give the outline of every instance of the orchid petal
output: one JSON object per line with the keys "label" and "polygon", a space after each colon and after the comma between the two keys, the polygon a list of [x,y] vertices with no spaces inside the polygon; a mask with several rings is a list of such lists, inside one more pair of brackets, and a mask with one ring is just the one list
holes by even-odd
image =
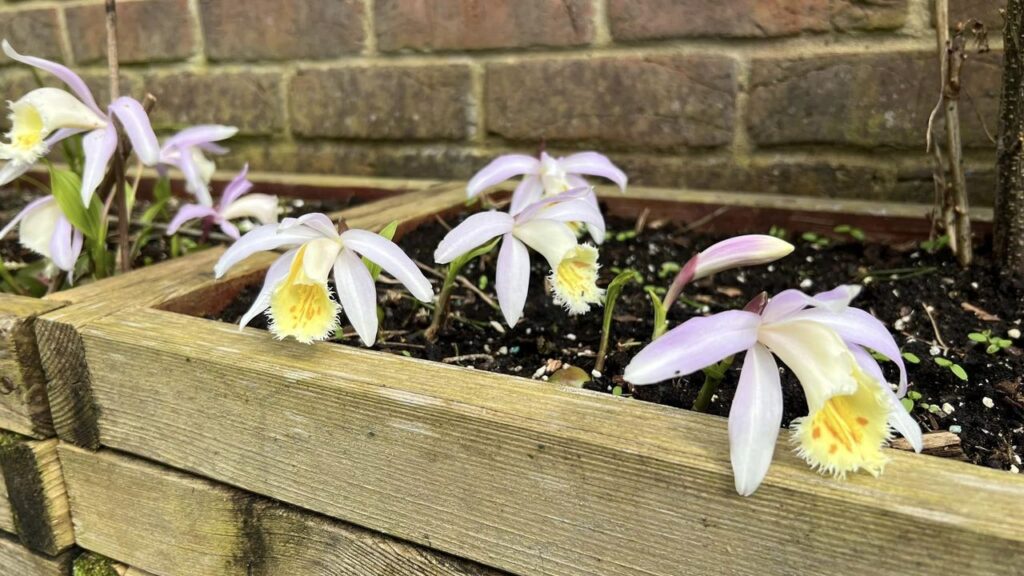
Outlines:
{"label": "orchid petal", "polygon": [[338,238],[339,234],[337,228],[332,220],[327,216],[321,213],[309,213],[296,218],[289,218],[282,221],[280,228],[283,232],[298,227],[304,227],[317,233],[327,238]]}
{"label": "orchid petal", "polygon": [[36,57],[22,55],[16,52],[7,41],[3,39],[2,46],[3,52],[11,59],[27,65],[35,67],[50,73],[57,77],[64,83],[90,108],[99,115],[103,117],[103,113],[97,105],[91,92],[82,78],[65,66],[51,61]]}
{"label": "orchid petal", "polygon": [[263,286],[252,305],[242,317],[239,324],[240,330],[250,323],[256,316],[270,308],[271,297],[278,284],[286,277],[290,270],[292,263],[299,249],[295,248],[282,255],[271,265],[266,274]]}
{"label": "orchid petal", "polygon": [[172,235],[176,233],[182,225],[191,220],[209,217],[217,216],[217,212],[212,208],[198,204],[187,204],[182,206],[168,225],[166,232],[167,235]]}
{"label": "orchid petal", "polygon": [[760,319],[758,315],[749,312],[733,310],[719,313],[708,317],[693,318],[671,330],[641,350],[626,367],[623,376],[625,380],[636,385],[651,384],[693,373],[732,355],[751,348],[757,342]]}
{"label": "orchid petal", "polygon": [[473,214],[453,229],[449,231],[439,244],[434,253],[434,258],[437,263],[442,264],[448,263],[460,256],[484,244],[497,236],[510,232],[514,226],[514,218],[507,213],[495,211],[489,211]]}
{"label": "orchid petal", "polygon": [[531,174],[527,174],[522,179],[513,192],[509,209],[509,213],[513,215],[517,215],[525,208],[541,199],[543,195],[543,185],[538,175]]}
{"label": "orchid petal", "polygon": [[69,277],[73,272],[78,258],[81,252],[83,241],[82,233],[73,228],[70,222],[61,214],[57,219],[55,229],[50,241],[50,258],[59,269],[69,273]]}
{"label": "orchid petal", "polygon": [[756,343],[746,354],[740,376],[738,387],[729,412],[728,425],[730,444],[730,454],[736,490],[741,496],[749,496],[760,486],[771,464],[783,414],[783,399],[778,366],[768,349]]}
{"label": "orchid petal", "polygon": [[851,345],[850,350],[857,362],[866,373],[878,382],[889,408],[889,424],[910,443],[916,452],[920,453],[923,448],[923,442],[922,433],[919,425],[901,403],[897,394],[893,392],[886,380],[878,363],[864,348],[856,345]]}
{"label": "orchid petal", "polygon": [[793,245],[785,241],[770,235],[745,235],[732,238],[719,242],[700,252],[694,276],[694,280],[706,277],[728,269],[770,263],[791,253],[794,249]]}
{"label": "orchid petal", "polygon": [[510,234],[506,233],[503,238],[496,265],[495,288],[502,313],[508,325],[513,328],[522,315],[528,293],[530,273],[530,262],[529,253],[525,245]]}
{"label": "orchid petal", "polygon": [[537,170],[539,162],[535,157],[517,154],[499,156],[472,177],[467,186],[467,195],[472,198],[489,187],[496,185],[516,176],[533,173]]}
{"label": "orchid petal", "polygon": [[318,238],[306,243],[302,259],[302,270],[306,277],[315,283],[326,285],[329,275],[337,260],[342,249],[341,244],[335,240],[326,238]]}
{"label": "orchid petal", "polygon": [[54,197],[48,196],[38,203],[34,202],[24,209],[19,216],[21,220],[19,227],[19,243],[23,246],[36,253],[52,260],[51,241],[56,232],[58,222],[64,215]]}
{"label": "orchid petal", "polygon": [[232,267],[257,252],[273,250],[288,246],[297,246],[322,236],[313,231],[305,228],[299,228],[287,231],[279,231],[277,224],[270,224],[255,228],[246,234],[227,249],[216,264],[214,269],[216,278],[220,278]]}
{"label": "orchid petal", "polygon": [[219,227],[224,234],[230,237],[235,240],[238,240],[240,237],[240,232],[237,226],[236,226],[230,221],[225,219],[221,219],[219,223]]}
{"label": "orchid petal", "polygon": [[13,160],[11,160],[4,165],[0,170],[0,186],[6,185],[20,177],[32,167],[32,163]]}
{"label": "orchid petal", "polygon": [[117,130],[111,122],[104,128],[90,132],[83,137],[82,144],[85,158],[82,175],[81,194],[83,204],[88,207],[95,191],[102,181],[111,158],[116,151],[117,143]]}
{"label": "orchid petal", "polygon": [[149,118],[141,104],[133,98],[124,96],[115,100],[110,107],[112,114],[116,116],[120,122],[125,133],[132,144],[135,153],[145,166],[155,166],[160,160],[160,147]]}
{"label": "orchid petal", "polygon": [[79,134],[87,129],[75,128],[60,128],[51,134],[45,139],[45,143],[48,148],[52,148],[56,144],[67,138]]}
{"label": "orchid petal", "polygon": [[567,223],[544,219],[537,219],[525,223],[516,225],[512,231],[514,236],[529,247],[542,255],[553,270],[557,269],[564,255],[578,245],[576,235]]}
{"label": "orchid petal", "polygon": [[801,383],[811,414],[821,409],[833,396],[853,394],[857,389],[857,382],[854,376],[854,361],[845,342],[832,330],[821,323],[804,319],[784,322],[760,325],[758,340],[787,365]]}
{"label": "orchid petal", "polygon": [[278,197],[264,194],[249,194],[226,206],[221,213],[222,218],[229,220],[240,218],[254,218],[262,224],[269,224],[277,221],[278,203]]}
{"label": "orchid petal", "polygon": [[21,109],[30,107],[37,112],[42,123],[42,133],[46,136],[57,130],[62,128],[86,130],[92,130],[104,127],[107,123],[106,117],[98,114],[73,95],[62,89],[47,87],[32,90],[10,105],[12,111],[16,112]]}
{"label": "orchid petal", "polygon": [[0,239],[2,239],[12,230],[25,218],[35,211],[44,207],[48,204],[56,200],[52,195],[36,199],[27,204],[3,229],[0,229]]}
{"label": "orchid petal", "polygon": [[195,146],[204,146],[210,143],[228,139],[234,136],[238,132],[238,128],[232,126],[218,125],[197,125],[182,130],[165,140],[163,144],[163,149],[167,150],[174,147],[181,149],[185,149]]}
{"label": "orchid petal", "polygon": [[334,269],[335,284],[342,309],[365,346],[372,347],[377,336],[378,324],[375,283],[363,262],[352,250],[343,249],[338,257]]}
{"label": "orchid petal", "polygon": [[628,179],[624,172],[617,167],[604,155],[592,151],[575,154],[559,159],[559,164],[567,173],[591,175],[605,178],[613,182],[624,192],[628,183]]}
{"label": "orchid petal", "polygon": [[536,218],[561,222],[583,222],[598,229],[603,234],[605,227],[604,219],[597,206],[586,201],[585,193],[576,198],[565,200],[559,199],[560,195],[543,200],[532,205],[517,216],[517,222],[524,223]]}
{"label": "orchid petal", "polygon": [[807,319],[824,324],[834,331],[846,342],[869,348],[878,352],[896,364],[900,372],[899,389],[897,394],[900,398],[905,394],[907,383],[907,373],[901,352],[893,337],[883,323],[866,311],[851,307],[846,307],[839,313],[824,308],[808,309],[793,314],[786,319]]}
{"label": "orchid petal", "polygon": [[181,170],[186,181],[186,189],[195,196],[200,203],[207,206],[213,206],[212,198],[209,191],[208,180],[204,177],[203,172],[197,162],[195,157],[187,151],[178,150],[178,157],[174,162],[177,167]]}
{"label": "orchid petal", "polygon": [[596,194],[592,188],[589,193],[584,196],[584,200],[591,204],[593,209],[602,217],[600,226],[589,223],[587,225],[588,232],[596,244],[601,245],[605,237],[606,229],[603,217],[601,213]]}
{"label": "orchid petal", "polygon": [[385,271],[399,281],[419,300],[425,302],[430,302],[434,296],[432,286],[417,266],[403,250],[391,241],[379,235],[365,230],[351,229],[341,235],[342,240],[346,247],[353,250],[379,266]]}
{"label": "orchid petal", "polygon": [[221,210],[223,210],[240,197],[252,189],[253,185],[247,178],[249,167],[247,162],[241,171],[232,180],[225,188],[221,196],[219,205]]}
{"label": "orchid petal", "polygon": [[779,293],[770,300],[761,315],[765,322],[774,322],[782,319],[788,315],[799,311],[809,306],[824,308],[836,312],[842,311],[860,293],[860,286],[854,285],[842,285],[834,289],[818,294],[812,297],[796,289],[790,289]]}

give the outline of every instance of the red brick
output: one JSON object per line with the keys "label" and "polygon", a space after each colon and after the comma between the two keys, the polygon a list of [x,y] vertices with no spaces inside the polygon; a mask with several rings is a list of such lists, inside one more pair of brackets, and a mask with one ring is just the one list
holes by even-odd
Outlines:
{"label": "red brick", "polygon": [[283,111],[280,86],[281,80],[277,73],[219,72],[209,74],[186,72],[148,75],[145,79],[144,88],[158,99],[151,118],[157,129],[178,129],[190,125],[204,123],[217,123],[237,126],[242,134],[272,134],[281,132],[284,128]]}
{"label": "red brick", "polygon": [[682,146],[705,147],[725,145],[731,142],[735,112],[736,74],[733,60],[722,57],[660,57],[644,58],[558,60],[489,65],[487,69],[485,97],[486,125],[489,132],[512,140],[536,142],[543,138],[552,141],[590,140],[618,146],[667,148]]}
{"label": "red brick", "polygon": [[832,7],[832,15],[831,19],[834,27],[839,31],[854,30],[874,30],[897,29],[905,25],[907,19],[909,8],[907,0],[836,0]]}
{"label": "red brick", "polygon": [[[187,0],[137,0],[117,3],[118,23],[118,50],[121,64],[182,60],[192,56],[195,52],[193,19],[189,12]],[[74,59],[79,64],[106,63],[105,9],[103,4],[66,7],[65,13]]]}
{"label": "red brick", "polygon": [[[753,61],[750,86],[748,130],[753,141],[760,145],[836,144],[872,148],[882,146],[923,149],[927,119],[938,98],[938,73],[934,55],[929,52],[836,56],[791,60],[762,59]],[[987,55],[969,61],[962,80],[969,97],[962,98],[961,121],[965,146],[991,146],[978,119],[979,113],[993,130],[998,105],[999,55]]]}
{"label": "red brick", "polygon": [[295,1],[273,0],[200,0],[200,11],[207,56],[214,61],[233,61],[315,59],[331,58],[361,51],[364,41],[364,3],[360,0],[309,0]]}
{"label": "red brick", "polygon": [[718,2],[706,0],[608,0],[608,14],[613,36],[621,40],[640,40],[708,36],[745,37],[765,37],[794,35],[803,32],[823,32],[829,29],[829,0],[723,0]]}
{"label": "red brick", "polygon": [[[59,61],[63,60],[57,12],[55,8],[27,9],[0,13],[0,38],[6,38],[19,53],[52,59]],[[7,57],[0,53],[0,65],[12,63]]]}
{"label": "red brick", "polygon": [[591,0],[377,0],[375,8],[375,23],[379,49],[385,51],[405,49],[420,50],[467,50],[548,46],[571,46],[587,44],[593,39],[593,12]]}
{"label": "red brick", "polygon": [[469,106],[471,79],[469,68],[461,65],[401,66],[353,67],[324,70],[302,70],[294,77],[289,88],[289,105],[293,133],[307,137],[328,137],[378,140],[431,139],[461,139],[466,137],[470,129]]}

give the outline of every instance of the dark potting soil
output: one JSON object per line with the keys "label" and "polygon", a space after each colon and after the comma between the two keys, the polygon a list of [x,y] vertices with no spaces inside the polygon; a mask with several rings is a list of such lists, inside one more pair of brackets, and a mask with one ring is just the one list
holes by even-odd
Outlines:
{"label": "dark potting soil", "polygon": [[[670,328],[692,316],[739,308],[763,290],[770,295],[795,286],[813,294],[848,282],[865,285],[854,305],[870,311],[888,326],[907,355],[910,386],[915,402],[912,413],[925,431],[950,430],[960,436],[966,458],[977,464],[1003,469],[1020,468],[1024,442],[1024,360],[1017,331],[1024,313],[1021,286],[1001,278],[991,264],[988,247],[979,247],[976,265],[969,271],[961,270],[947,252],[927,253],[916,242],[897,245],[860,241],[846,235],[831,239],[791,237],[796,252],[772,265],[729,271],[688,286],[670,312]],[[591,373],[599,346],[603,309],[598,306],[583,316],[571,316],[552,302],[544,283],[549,272],[542,257],[532,253],[531,285],[523,320],[512,330],[503,324],[502,315],[473,290],[459,284],[452,297],[452,316],[434,344],[422,336],[432,314],[398,286],[380,283],[385,318],[374,349],[530,378],[548,378],[559,366],[572,365]],[[700,373],[655,385],[632,387],[620,377],[631,357],[650,340],[653,321],[650,300],[639,283],[627,285],[615,306],[609,354],[602,374],[584,387],[690,409],[704,380]],[[644,284],[667,288],[675,266],[722,237],[689,232],[679,224],[653,221],[634,236],[635,221],[610,219],[608,238],[600,250],[602,287],[621,269],[632,268],[644,274]],[[399,242],[417,262],[433,264],[432,252],[454,221],[426,223]],[[497,249],[465,266],[461,275],[493,301],[494,266]],[[784,424],[807,413],[806,403],[796,379],[783,366]],[[742,361],[736,361],[709,407],[709,412],[726,416],[735,390]],[[259,284],[248,287],[216,319],[237,323],[259,291]],[[967,335],[986,332],[1014,343],[991,354]],[[334,340],[349,345],[360,345],[349,325]],[[435,274],[427,273],[438,290],[443,267],[433,266]],[[897,374],[894,363],[882,362],[892,382]],[[251,326],[265,328],[267,319],[261,315]]]}

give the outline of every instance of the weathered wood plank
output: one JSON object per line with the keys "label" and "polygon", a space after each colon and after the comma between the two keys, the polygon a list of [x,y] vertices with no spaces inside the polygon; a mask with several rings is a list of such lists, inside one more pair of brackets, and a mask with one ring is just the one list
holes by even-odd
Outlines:
{"label": "weathered wood plank", "polygon": [[54,434],[45,388],[45,380],[40,361],[33,327],[36,317],[60,307],[62,303],[55,301],[46,301],[0,293],[0,428],[43,439]]}
{"label": "weathered wood plank", "polygon": [[526,380],[329,344],[309,346],[271,340],[265,333],[150,309],[107,317],[80,328],[91,372],[102,444],[518,574],[633,576],[696,574],[820,573],[824,561],[832,573],[970,574],[1021,574],[1024,569],[1024,478],[942,459],[890,451],[891,462],[881,480],[858,474],[843,482],[816,475],[780,440],[772,470],[754,498],[735,496],[724,419],[598,394],[556,388]]}
{"label": "weathered wood plank", "polygon": [[118,576],[155,576],[147,572],[131,567],[125,565],[93,552],[86,551],[76,557],[73,564],[74,568],[74,576],[109,576],[112,574]]}
{"label": "weathered wood plank", "polygon": [[2,481],[2,464],[0,464],[0,530],[16,536],[17,531],[14,519],[13,510],[11,506],[6,486],[6,482]]}
{"label": "weathered wood plank", "polygon": [[34,440],[20,437],[4,431],[0,436],[0,471],[13,526],[13,531],[24,545],[35,551],[53,556],[71,547],[75,542],[65,487],[56,449],[58,439]]}
{"label": "weathered wood plank", "polygon": [[497,576],[497,572],[333,520],[135,458],[107,450],[92,452],[68,445],[60,447],[78,539],[83,547],[161,576],[274,576],[278,575],[331,576],[470,576]]}
{"label": "weathered wood plank", "polygon": [[67,576],[71,575],[72,558],[73,554],[70,550],[55,557],[50,557],[34,553],[8,535],[0,534],[0,567],[4,576]]}

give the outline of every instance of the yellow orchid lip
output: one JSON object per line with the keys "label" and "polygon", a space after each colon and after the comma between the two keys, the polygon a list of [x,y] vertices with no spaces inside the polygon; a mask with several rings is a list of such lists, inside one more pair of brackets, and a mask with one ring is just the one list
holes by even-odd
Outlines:
{"label": "yellow orchid lip", "polygon": [[604,290],[596,285],[599,269],[597,249],[589,244],[575,246],[566,253],[551,274],[549,278],[554,294],[554,302],[559,305],[563,305],[571,314],[580,314],[588,312],[591,305],[600,303]]}
{"label": "yellow orchid lip", "polygon": [[306,259],[308,243],[298,250],[292,263],[288,274],[274,290],[270,300],[270,330],[276,338],[281,339],[290,336],[303,343],[310,343],[328,338],[339,325],[338,315],[339,305],[333,300],[325,278],[321,280],[311,278],[306,272]]}

